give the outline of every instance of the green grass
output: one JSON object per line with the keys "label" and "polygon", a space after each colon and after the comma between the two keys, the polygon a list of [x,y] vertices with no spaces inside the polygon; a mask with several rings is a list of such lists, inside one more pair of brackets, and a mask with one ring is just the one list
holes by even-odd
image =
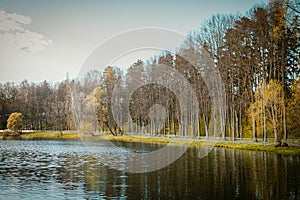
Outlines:
{"label": "green grass", "polygon": [[167,138],[150,137],[134,136],[126,136],[128,135],[121,136],[103,135],[99,136],[96,136],[101,139],[105,139],[117,141],[124,141],[133,142],[150,143],[155,143],[164,144],[168,143],[173,142],[171,139]]}
{"label": "green grass", "polygon": [[61,132],[34,132],[32,133],[24,133],[20,136],[24,139],[75,139],[79,140],[80,139],[80,135],[76,133],[62,132],[62,134],[59,133]]}
{"label": "green grass", "polygon": [[196,139],[175,139],[160,137],[153,137],[131,136],[118,136],[107,135],[103,136],[99,136],[99,138],[120,141],[140,142],[147,143],[156,143],[163,144],[172,143],[180,145],[188,145],[192,146],[197,147],[205,145],[213,145],[216,147],[235,149],[243,150],[258,151],[265,151],[267,152],[287,155],[299,155],[300,157],[300,147],[274,147],[274,143],[255,143],[251,142],[247,143],[241,143],[229,141],[222,141],[214,143],[210,142],[202,141],[200,141]]}
{"label": "green grass", "polygon": [[[188,145],[192,144],[191,140],[187,140],[182,138],[180,139],[176,139],[161,137],[152,137],[134,136],[129,136],[125,135],[121,136],[103,135],[101,136],[97,136],[98,138],[111,140],[118,141],[138,142],[143,143],[151,143],[164,144],[171,143],[181,145]],[[202,142],[197,145],[201,145]]]}
{"label": "green grass", "polygon": [[[216,147],[235,149],[243,150],[258,151],[265,151],[267,152],[287,155],[300,155],[300,147],[274,147],[274,143],[254,143],[252,142],[244,143],[228,141],[222,141],[215,143],[203,141],[200,141],[196,139],[169,138],[161,137],[154,137],[132,136],[123,135],[125,136],[100,135],[102,136],[97,136],[98,138],[117,141],[139,142],[144,143],[151,143],[164,144],[171,143],[179,145],[188,145],[192,146],[197,147],[205,145],[213,145]],[[35,132],[33,133],[24,133],[21,135],[23,139],[71,139],[80,140],[80,134],[75,133],[63,132],[61,136],[60,132]]]}
{"label": "green grass", "polygon": [[239,144],[231,142],[232,143],[226,142],[221,142],[214,145],[217,147],[227,148],[244,150],[259,151],[264,151],[268,152],[273,153],[288,155],[300,155],[300,148],[298,147],[274,147],[274,143],[268,143],[264,144],[260,143],[256,144],[257,143],[245,144]]}

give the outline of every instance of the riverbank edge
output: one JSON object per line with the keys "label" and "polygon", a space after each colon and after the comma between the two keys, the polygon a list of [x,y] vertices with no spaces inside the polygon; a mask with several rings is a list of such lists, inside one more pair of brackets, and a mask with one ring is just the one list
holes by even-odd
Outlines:
{"label": "riverbank edge", "polygon": [[[172,143],[178,145],[188,145],[193,147],[210,146],[233,149],[245,150],[256,151],[263,151],[271,153],[281,154],[286,155],[295,155],[300,156],[300,147],[293,146],[291,147],[275,147],[273,143],[259,143],[251,142],[229,141],[220,141],[214,142],[195,139],[175,138],[169,138],[161,136],[162,137],[151,137],[131,135],[118,136],[106,135],[97,135],[96,138],[109,140],[113,141],[136,142],[163,144]],[[76,133],[64,132],[36,132],[32,133],[25,133],[19,136],[21,137],[14,139],[29,140],[81,140],[81,135]],[[4,139],[3,136],[0,136],[0,139]]]}
{"label": "riverbank edge", "polygon": [[18,136],[14,137],[8,136],[8,138],[4,138],[6,137],[2,135],[2,139],[7,139],[26,140],[79,140],[81,139],[80,135],[76,133],[66,132],[54,131],[56,132],[39,132],[23,133]]}
{"label": "riverbank edge", "polygon": [[214,142],[202,140],[194,139],[177,138],[155,137],[132,136],[117,136],[107,135],[105,136],[101,136],[98,138],[104,139],[108,139],[114,141],[136,142],[140,142],[160,144],[164,144],[171,143],[181,145],[188,145],[193,147],[210,146],[218,147],[223,148],[243,150],[256,151],[262,151],[279,154],[286,155],[295,155],[300,156],[300,147],[274,147],[275,143],[242,142],[236,141],[218,141]]}

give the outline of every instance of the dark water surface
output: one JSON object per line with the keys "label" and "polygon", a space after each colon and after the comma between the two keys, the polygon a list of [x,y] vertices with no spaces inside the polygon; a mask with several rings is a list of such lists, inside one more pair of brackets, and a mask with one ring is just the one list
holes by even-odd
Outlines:
{"label": "dark water surface", "polygon": [[[206,157],[198,159],[198,148],[191,148],[179,159],[167,167],[157,171],[141,174],[132,174],[112,169],[100,163],[96,155],[87,150],[80,141],[16,141],[2,140],[0,144],[0,199],[300,199],[300,156],[286,156],[261,152],[235,150],[220,148],[214,148]],[[139,149],[143,151],[148,151],[158,146],[145,144],[124,143],[125,149]]]}

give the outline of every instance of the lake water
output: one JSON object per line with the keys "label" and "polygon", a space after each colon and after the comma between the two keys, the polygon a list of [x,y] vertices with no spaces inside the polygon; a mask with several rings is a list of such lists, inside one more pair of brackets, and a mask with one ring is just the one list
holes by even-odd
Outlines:
{"label": "lake water", "polygon": [[[198,148],[191,148],[175,162],[165,168],[152,172],[140,174],[133,174],[112,169],[100,162],[95,154],[87,150],[81,141],[32,141],[2,140],[0,144],[0,199],[122,199],[300,199],[300,156],[286,156],[261,152],[235,150],[220,148],[214,148],[206,157],[198,159]],[[132,149],[144,151],[156,149],[158,145],[126,143],[118,143],[128,150]]]}

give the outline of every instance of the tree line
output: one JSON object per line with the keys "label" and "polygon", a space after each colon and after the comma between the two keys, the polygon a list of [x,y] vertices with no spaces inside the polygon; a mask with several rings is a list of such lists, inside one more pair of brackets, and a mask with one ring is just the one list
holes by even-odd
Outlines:
{"label": "tree line", "polygon": [[7,124],[7,120],[10,114],[14,112],[23,113],[23,122],[22,129],[41,130],[69,130],[75,128],[72,117],[70,88],[74,81],[69,82],[68,80],[56,84],[52,84],[46,81],[38,84],[36,83],[30,83],[26,80],[25,80],[18,84],[8,82],[4,84],[0,84],[0,100],[1,104],[0,113],[0,121],[1,119],[0,129],[5,129]]}
{"label": "tree line", "polygon": [[[88,72],[82,80],[66,80],[56,84],[45,82],[37,84],[24,81],[19,84],[7,83],[0,85],[0,99],[1,105],[0,112],[1,128],[5,128],[8,116],[13,112],[21,112],[24,116],[23,128],[30,129],[70,130],[80,126],[89,127],[96,131],[102,130],[110,132],[114,135],[126,133],[176,135],[197,137],[204,136],[209,137],[214,136],[238,138],[251,137],[256,141],[261,138],[265,141],[270,137],[280,140],[290,137],[300,137],[300,103],[299,62],[300,43],[299,3],[294,1],[273,0],[266,5],[254,7],[244,15],[214,15],[203,23],[198,30],[190,32],[177,52],[171,52],[165,51],[144,62],[139,60],[131,66],[126,73],[116,67],[106,67],[103,73],[95,70]],[[156,68],[162,65],[166,66],[179,72],[188,82],[192,87],[198,102],[199,110],[195,113],[192,101],[182,106],[174,92],[163,86],[169,81],[175,81],[172,75],[161,74],[161,82],[157,84],[147,84],[135,90],[127,102],[122,102],[118,106],[129,105],[130,117],[121,112],[114,115],[112,108],[112,98],[115,86],[121,83],[122,91],[126,92],[132,81],[142,82],[148,79]],[[206,66],[203,55],[210,58],[213,64],[213,68],[219,71],[224,88],[224,110],[217,107],[206,79],[209,75],[205,71]],[[135,77],[129,72],[139,70],[140,77]],[[192,54],[197,62],[190,62],[189,58]],[[193,94],[188,94],[186,98],[192,99]],[[74,98],[78,104],[73,106]],[[154,106],[158,104],[163,107]]]}

